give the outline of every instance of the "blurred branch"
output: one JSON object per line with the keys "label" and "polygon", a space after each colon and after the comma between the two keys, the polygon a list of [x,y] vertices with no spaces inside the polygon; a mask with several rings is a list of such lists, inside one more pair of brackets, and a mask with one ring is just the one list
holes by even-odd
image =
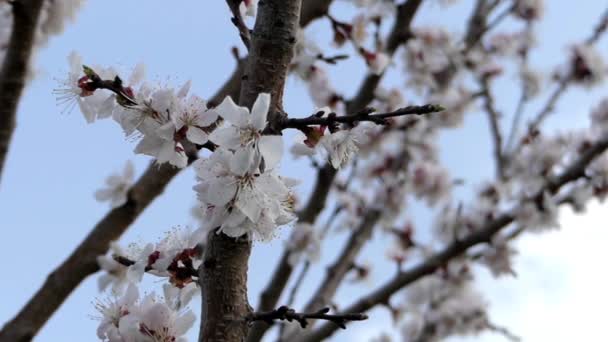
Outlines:
{"label": "blurred branch", "polygon": [[[209,234],[202,265],[199,269],[199,283],[202,295],[201,308],[202,316],[200,327],[199,341],[243,341],[249,333],[249,326],[243,321],[234,318],[243,318],[251,314],[252,309],[248,302],[247,283],[248,264],[252,243],[250,239],[235,239],[223,234],[217,234],[213,229]],[[252,33],[250,46],[240,91],[239,105],[251,108],[258,97],[260,93],[271,93],[271,101],[267,119],[269,131],[274,132],[285,115],[282,106],[285,82],[294,53],[294,48],[299,27],[302,0],[264,0],[260,5]]]}
{"label": "blurred branch", "polygon": [[233,16],[230,21],[237,27],[241,39],[246,48],[248,49],[250,48],[251,40],[250,31],[244,21],[240,11],[240,5],[242,2],[242,0],[226,0],[227,4],[231,11]]}
{"label": "blurred branch", "polygon": [[0,71],[0,180],[16,123],[16,112],[26,81],[30,59],[35,41],[35,35],[40,14],[43,0],[22,0],[7,2],[12,8],[12,28],[5,56]]}
{"label": "blurred branch", "polygon": [[[532,133],[538,130],[540,126],[549,115],[552,114],[558,101],[573,83],[574,79],[572,73],[571,73],[560,78],[558,82],[557,87],[553,92],[545,104],[528,126],[528,132]],[[591,45],[596,43],[606,31],[608,27],[608,7],[594,28],[593,32],[585,41],[585,45]],[[516,154],[522,146],[521,141],[513,150],[512,154]]]}
{"label": "blurred branch", "polygon": [[[483,243],[490,243],[495,234],[512,223],[515,219],[515,211],[510,211],[499,216],[488,222],[484,228],[471,233],[467,236],[448,245],[440,251],[428,257],[422,262],[408,270],[400,272],[393,278],[368,295],[364,296],[343,311],[347,312],[365,312],[378,305],[387,303],[391,296],[398,291],[421,278],[431,274],[454,258],[464,253],[471,247]],[[537,201],[546,192],[554,195],[564,185],[585,176],[586,167],[596,158],[608,149],[608,135],[605,135],[585,150],[578,159],[565,168],[561,175],[548,180],[545,186],[537,193],[528,200]],[[333,326],[325,324],[315,330],[296,339],[295,341],[320,341],[332,335],[337,330]]]}
{"label": "blurred branch", "polygon": [[496,165],[496,171],[498,179],[504,180],[505,176],[505,161],[502,150],[502,146],[503,142],[501,130],[499,125],[500,113],[496,110],[494,98],[491,92],[488,77],[483,77],[480,81],[482,85],[482,93],[484,104],[483,103],[484,109],[487,115],[493,140],[494,150],[494,157]]}

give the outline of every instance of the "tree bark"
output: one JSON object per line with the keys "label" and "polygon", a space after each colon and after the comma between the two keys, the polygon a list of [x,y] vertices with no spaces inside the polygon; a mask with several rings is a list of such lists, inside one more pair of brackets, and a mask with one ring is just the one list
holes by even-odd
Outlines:
{"label": "tree bark", "polygon": [[[251,251],[251,241],[243,238],[235,239],[211,231],[202,264],[199,271],[202,294],[202,315],[199,341],[212,341],[233,342],[242,341],[246,338],[249,328],[246,318],[252,311],[247,299],[247,279],[248,261]],[[260,93],[271,93],[271,104],[268,119],[269,130],[279,133],[276,128],[285,115],[282,109],[282,98],[286,76],[293,56],[297,30],[300,22],[301,0],[266,0],[260,2],[255,25],[252,34],[251,45],[241,89],[239,104],[251,108]]]}
{"label": "tree bark", "polygon": [[30,57],[32,53],[37,25],[40,14],[43,0],[22,0],[11,3],[13,10],[13,21],[12,30],[5,57],[0,72],[0,180],[13,133],[16,125],[16,113],[18,104],[25,85]]}

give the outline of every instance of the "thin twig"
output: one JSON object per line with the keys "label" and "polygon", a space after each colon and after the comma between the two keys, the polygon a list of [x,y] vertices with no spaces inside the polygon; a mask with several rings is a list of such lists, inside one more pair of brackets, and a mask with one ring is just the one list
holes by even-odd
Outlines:
{"label": "thin twig", "polygon": [[240,5],[242,1],[240,0],[226,0],[227,3],[231,11],[233,16],[231,19],[231,21],[239,31],[239,35],[245,47],[249,50],[251,42],[251,35],[250,30],[245,23],[240,11]]}
{"label": "thin twig", "polygon": [[[187,276],[194,277],[198,277],[198,272],[195,268],[190,265],[184,265],[184,267],[180,267],[180,271],[182,275]],[[112,255],[113,259],[120,264],[127,267],[131,266],[135,264],[135,261],[132,260],[126,257],[117,255]],[[145,272],[149,272],[153,270],[153,266],[147,265],[144,270]]]}
{"label": "thin twig", "polygon": [[420,106],[409,106],[386,113],[371,114],[374,112],[374,108],[366,108],[352,115],[338,116],[332,113],[326,117],[319,117],[314,114],[306,118],[291,118],[286,120],[282,126],[283,129],[290,128],[301,129],[311,125],[330,126],[335,123],[352,124],[356,122],[373,122],[377,124],[385,124],[389,123],[386,119],[394,117],[409,115],[423,115],[442,111],[446,109],[440,105],[430,104]]}
{"label": "thin twig", "polygon": [[360,321],[368,319],[367,315],[359,313],[348,313],[335,315],[327,314],[330,310],[330,308],[324,308],[312,313],[299,313],[292,309],[286,306],[282,306],[277,309],[267,312],[253,312],[245,319],[250,322],[259,321],[265,321],[269,326],[273,324],[275,320],[287,320],[288,322],[297,321],[303,329],[308,326],[308,320],[311,319],[325,320],[331,322],[342,329],[346,329],[346,323],[350,321]]}

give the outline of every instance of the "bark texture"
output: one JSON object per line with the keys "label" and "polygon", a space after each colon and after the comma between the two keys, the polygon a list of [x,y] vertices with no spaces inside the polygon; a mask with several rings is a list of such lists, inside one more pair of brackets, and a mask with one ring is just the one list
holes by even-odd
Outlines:
{"label": "bark texture", "polygon": [[[243,341],[247,336],[250,327],[245,319],[252,311],[247,299],[247,279],[248,261],[251,250],[251,241],[231,238],[211,231],[200,272],[200,283],[203,295],[201,327],[199,341],[221,341],[232,342]],[[280,133],[277,129],[285,115],[282,109],[282,98],[286,76],[293,56],[297,30],[300,22],[301,0],[266,0],[259,3],[258,14],[252,34],[252,39],[249,54],[241,88],[239,103],[243,106],[251,107],[257,98],[258,94],[263,92],[271,94],[271,104],[268,119],[270,132]]]}
{"label": "bark texture", "polygon": [[11,34],[6,53],[0,72],[0,180],[12,137],[16,124],[16,113],[19,101],[25,85],[30,57],[32,53],[37,25],[41,10],[43,0],[22,0],[12,2],[13,12],[13,22]]}

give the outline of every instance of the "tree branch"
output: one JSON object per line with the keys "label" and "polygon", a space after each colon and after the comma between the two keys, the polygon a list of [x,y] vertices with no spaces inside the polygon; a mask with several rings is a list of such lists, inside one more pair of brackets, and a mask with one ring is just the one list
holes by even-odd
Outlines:
{"label": "tree branch", "polygon": [[16,113],[18,104],[25,85],[30,57],[32,53],[37,25],[41,10],[43,0],[22,0],[8,3],[12,6],[13,20],[11,34],[6,53],[0,72],[0,180],[16,123]]}
{"label": "tree branch", "polygon": [[[417,265],[406,271],[401,272],[392,279],[368,295],[361,298],[356,302],[345,309],[344,312],[365,312],[378,305],[387,302],[392,295],[401,289],[423,277],[431,274],[451,260],[467,251],[471,247],[483,243],[490,243],[493,236],[515,220],[515,212],[511,211],[500,215],[486,224],[484,228],[474,232],[462,239],[453,242],[440,251],[432,255]],[[543,189],[529,199],[533,201],[542,196],[545,191],[554,194],[564,185],[577,179],[585,177],[585,170],[590,163],[608,149],[608,136],[607,134],[593,144],[560,175],[549,180]],[[320,341],[332,335],[336,330],[333,326],[326,324],[310,333],[302,336],[294,341]]]}
{"label": "tree branch", "polygon": [[[202,315],[199,341],[244,341],[250,329],[242,318],[247,317],[251,312],[247,296],[247,279],[248,261],[251,250],[251,241],[234,239],[211,230],[202,264],[199,271],[199,281],[202,291]],[[268,118],[269,132],[281,133],[277,126],[284,117],[282,102],[285,81],[294,52],[298,27],[300,22],[301,0],[266,0],[259,3],[259,9],[253,31],[249,55],[241,88],[239,104],[251,108],[260,93],[271,93],[271,103]]]}
{"label": "tree branch", "polygon": [[332,124],[341,123],[353,124],[356,122],[372,122],[383,125],[389,123],[386,119],[394,117],[409,115],[421,115],[443,111],[446,109],[439,105],[428,104],[421,106],[407,106],[388,113],[380,113],[372,114],[375,110],[372,108],[366,108],[352,115],[340,116],[336,116],[335,113],[330,113],[329,117],[319,117],[314,114],[306,118],[291,118],[286,120],[282,125],[282,129],[290,128],[299,129],[304,129],[311,125],[331,126]]}
{"label": "tree branch", "polygon": [[[384,52],[391,58],[399,46],[407,42],[412,37],[410,27],[411,23],[423,0],[408,0],[397,7],[397,16],[386,43],[386,48]],[[373,74],[368,74],[357,91],[357,95],[347,102],[347,111],[352,113],[360,110],[367,106],[374,98],[375,91],[382,78],[383,74],[379,75]]]}
{"label": "tree branch", "polygon": [[308,320],[313,319],[330,321],[338,327],[346,330],[346,323],[349,321],[360,321],[365,320],[369,317],[364,314],[354,313],[350,313],[334,315],[326,314],[331,310],[327,307],[312,313],[299,313],[292,309],[286,306],[282,306],[275,310],[266,312],[256,312],[252,313],[247,317],[247,321],[251,322],[258,321],[262,321],[269,325],[273,325],[275,320],[286,320],[289,322],[296,321],[300,324],[301,328],[306,328],[308,325]]}
{"label": "tree branch", "polygon": [[244,21],[239,8],[242,0],[226,0],[227,4],[231,11],[233,16],[230,21],[237,27],[241,39],[246,48],[249,49],[251,41],[250,32],[249,28],[247,26]]}

